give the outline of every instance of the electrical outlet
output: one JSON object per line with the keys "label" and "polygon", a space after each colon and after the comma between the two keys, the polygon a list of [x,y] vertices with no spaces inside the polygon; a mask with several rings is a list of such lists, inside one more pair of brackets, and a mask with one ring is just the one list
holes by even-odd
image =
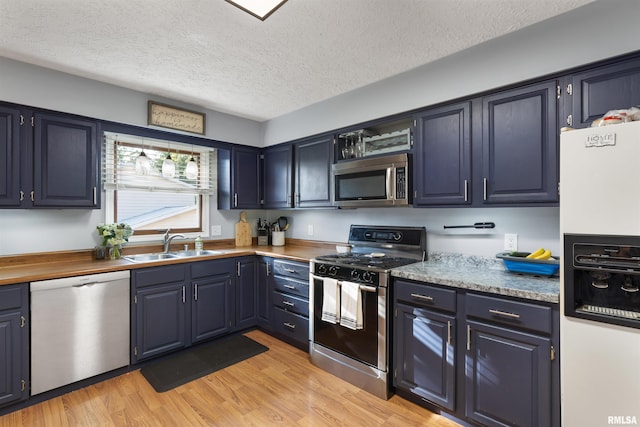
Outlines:
{"label": "electrical outlet", "polygon": [[308,236],[313,236],[314,232],[314,228],[312,224],[309,224],[307,228],[307,232]]}
{"label": "electrical outlet", "polygon": [[507,251],[516,251],[518,250],[517,243],[518,235],[516,234],[510,234],[508,233],[504,235],[504,250]]}
{"label": "electrical outlet", "polygon": [[211,226],[211,236],[221,236],[222,234],[221,225],[215,225]]}

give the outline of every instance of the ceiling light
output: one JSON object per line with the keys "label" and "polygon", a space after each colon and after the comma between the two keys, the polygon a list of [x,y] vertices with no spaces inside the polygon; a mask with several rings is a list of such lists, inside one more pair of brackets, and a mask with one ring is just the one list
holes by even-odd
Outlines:
{"label": "ceiling light", "polygon": [[135,164],[136,175],[148,175],[151,170],[151,163],[149,159],[144,152],[144,142],[143,140],[141,153],[139,155],[136,159]]}
{"label": "ceiling light", "polygon": [[264,21],[269,16],[283,4],[287,1],[285,0],[225,0],[248,13]]}
{"label": "ceiling light", "polygon": [[164,160],[162,166],[162,176],[168,178],[173,178],[175,175],[175,164],[173,160],[171,158],[170,153],[167,153],[167,157]]}

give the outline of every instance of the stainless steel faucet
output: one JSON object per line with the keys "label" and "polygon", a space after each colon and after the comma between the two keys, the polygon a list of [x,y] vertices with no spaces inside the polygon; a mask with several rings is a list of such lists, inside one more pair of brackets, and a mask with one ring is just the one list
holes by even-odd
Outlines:
{"label": "stainless steel faucet", "polygon": [[170,235],[170,228],[168,228],[164,234],[163,237],[163,250],[165,253],[169,251],[168,250],[172,240],[177,237],[184,238],[186,237],[182,234],[178,234]]}

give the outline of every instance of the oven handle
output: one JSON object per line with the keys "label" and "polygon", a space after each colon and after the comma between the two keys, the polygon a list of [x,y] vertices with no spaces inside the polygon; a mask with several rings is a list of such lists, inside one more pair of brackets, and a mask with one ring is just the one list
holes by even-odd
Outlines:
{"label": "oven handle", "polygon": [[[373,286],[369,286],[361,284],[359,284],[359,289],[362,291],[376,293],[378,290],[378,288]],[[323,280],[323,277],[315,275],[316,274],[310,274],[313,280],[314,279]],[[338,281],[338,286],[341,286],[341,281]]]}

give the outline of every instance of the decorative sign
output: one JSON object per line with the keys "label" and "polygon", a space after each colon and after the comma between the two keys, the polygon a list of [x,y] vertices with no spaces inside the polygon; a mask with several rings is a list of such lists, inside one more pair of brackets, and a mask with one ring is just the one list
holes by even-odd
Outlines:
{"label": "decorative sign", "polygon": [[205,114],[187,110],[151,101],[148,101],[148,124],[167,128],[201,134],[205,134]]}
{"label": "decorative sign", "polygon": [[614,132],[609,134],[595,134],[587,136],[585,140],[585,147],[587,148],[591,147],[616,146],[616,137]]}

